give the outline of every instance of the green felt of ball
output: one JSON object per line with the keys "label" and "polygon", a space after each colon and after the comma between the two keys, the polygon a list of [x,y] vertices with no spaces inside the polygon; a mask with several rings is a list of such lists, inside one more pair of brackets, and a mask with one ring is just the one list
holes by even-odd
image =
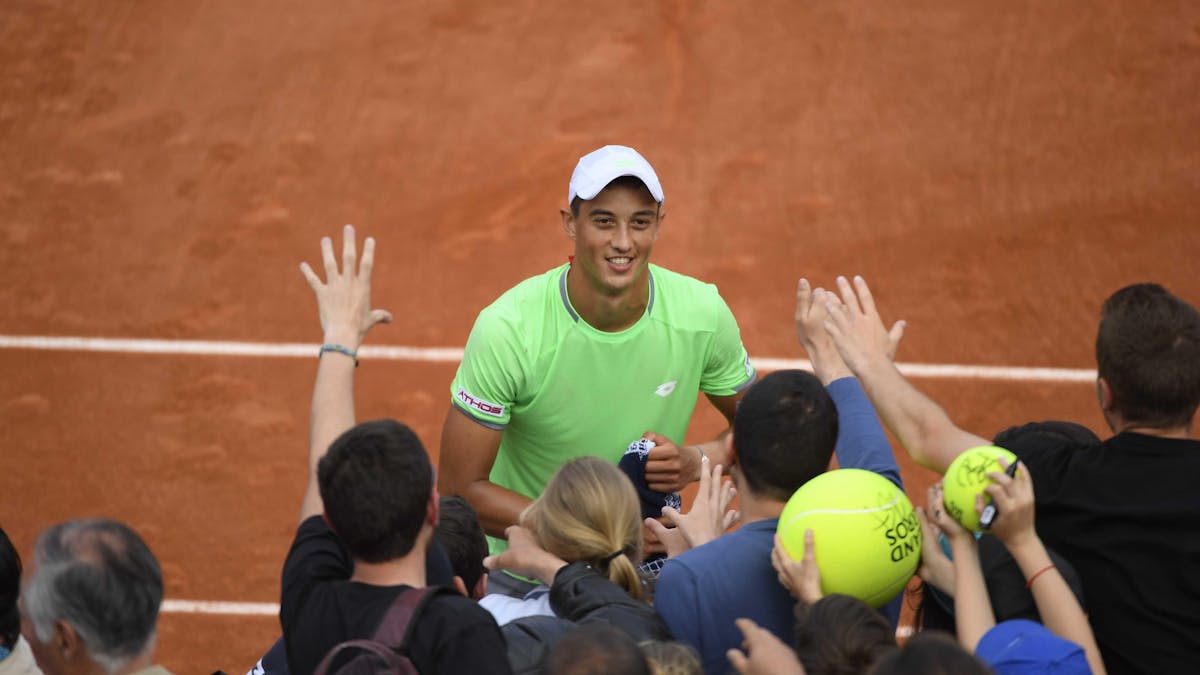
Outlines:
{"label": "green felt of ball", "polygon": [[821,574],[821,587],[824,594],[842,593],[856,597],[876,608],[881,607],[902,591],[915,572],[920,558],[921,538],[920,526],[910,501],[901,489],[881,475],[860,469],[839,469],[815,477],[795,492],[786,505],[780,517],[777,532],[788,555],[795,560],[801,560],[805,550],[804,535],[807,528],[814,531],[814,557]]}
{"label": "green felt of ball", "polygon": [[1016,462],[1017,458],[1011,451],[995,446],[980,446],[966,450],[956,457],[947,470],[943,479],[944,502],[947,513],[965,528],[975,532],[981,531],[978,512],[976,508],[976,497],[981,494],[985,505],[991,501],[984,489],[994,482],[986,474],[990,472],[1004,473],[1005,468],[997,459],[1003,457],[1010,463]]}

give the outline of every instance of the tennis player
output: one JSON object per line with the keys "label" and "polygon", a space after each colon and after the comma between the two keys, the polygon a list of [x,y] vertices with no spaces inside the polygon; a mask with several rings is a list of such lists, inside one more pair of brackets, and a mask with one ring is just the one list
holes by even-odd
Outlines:
{"label": "tennis player", "polygon": [[450,388],[451,404],[442,432],[438,488],[445,494],[462,494],[478,512],[494,553],[503,549],[502,536],[563,462],[584,455],[597,456],[617,463],[632,440],[645,437],[656,443],[645,462],[648,487],[670,493],[699,478],[702,456],[727,466],[726,432],[697,446],[680,447],[700,391],[730,421],[740,395],[756,380],[733,315],[714,286],[651,264],[650,257],[665,219],[663,189],[653,168],[635,149],[608,145],[581,157],[569,182],[568,207],[561,210],[562,227],[575,248],[570,262],[521,282],[479,313],[466,346],[464,357]]}

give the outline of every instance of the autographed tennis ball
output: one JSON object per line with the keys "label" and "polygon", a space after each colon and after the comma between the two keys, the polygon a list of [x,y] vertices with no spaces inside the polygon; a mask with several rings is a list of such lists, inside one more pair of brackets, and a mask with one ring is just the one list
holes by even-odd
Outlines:
{"label": "autographed tennis ball", "polygon": [[966,450],[956,457],[946,471],[943,481],[943,489],[945,506],[949,515],[967,529],[976,532],[981,531],[978,512],[975,507],[977,495],[983,495],[985,505],[991,498],[984,492],[984,488],[994,482],[986,474],[990,472],[1003,472],[1006,468],[999,463],[998,458],[1003,457],[1010,463],[1016,462],[1017,458],[1011,451],[995,446],[980,446]]}
{"label": "autographed tennis ball", "polygon": [[787,503],[780,517],[777,532],[787,553],[796,561],[804,557],[804,530],[811,529],[814,535],[814,557],[821,574],[821,587],[824,594],[840,593],[856,597],[876,608],[881,607],[903,590],[917,568],[921,545],[920,528],[911,503],[903,491],[888,479],[876,473],[859,469],[840,469],[817,476],[797,490]]}

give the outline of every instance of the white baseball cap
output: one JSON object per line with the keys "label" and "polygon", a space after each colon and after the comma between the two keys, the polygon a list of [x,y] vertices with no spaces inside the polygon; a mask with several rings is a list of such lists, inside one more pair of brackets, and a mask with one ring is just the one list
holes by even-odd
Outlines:
{"label": "white baseball cap", "polygon": [[663,190],[654,169],[637,151],[629,147],[616,145],[607,145],[580,158],[569,183],[568,204],[576,197],[585,200],[593,199],[602,190],[615,179],[624,176],[632,176],[641,180],[646,186],[655,200],[661,204],[664,199]]}

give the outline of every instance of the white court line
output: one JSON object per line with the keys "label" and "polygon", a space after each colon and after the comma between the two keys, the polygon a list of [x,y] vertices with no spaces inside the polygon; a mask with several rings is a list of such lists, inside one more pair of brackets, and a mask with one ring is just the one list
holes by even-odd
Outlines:
{"label": "white court line", "polygon": [[[18,349],[123,353],[279,357],[313,357],[318,345],[306,343],[268,343],[225,341],[110,338],[55,336],[22,336],[0,335],[0,349]],[[932,379],[967,379],[1056,382],[1061,383],[1093,382],[1097,376],[1095,370],[1036,367],[984,366],[978,365],[902,363],[898,367],[907,377]],[[441,363],[457,363],[462,359],[462,348],[440,347],[385,346],[367,345],[360,350],[360,356],[367,359]],[[751,357],[753,364],[763,371],[790,369],[812,370],[809,360],[766,357]]]}
{"label": "white court line", "polygon": [[161,606],[161,612],[167,613],[231,615],[256,616],[278,616],[280,609],[279,603],[262,603],[219,601],[208,601],[165,599]]}

